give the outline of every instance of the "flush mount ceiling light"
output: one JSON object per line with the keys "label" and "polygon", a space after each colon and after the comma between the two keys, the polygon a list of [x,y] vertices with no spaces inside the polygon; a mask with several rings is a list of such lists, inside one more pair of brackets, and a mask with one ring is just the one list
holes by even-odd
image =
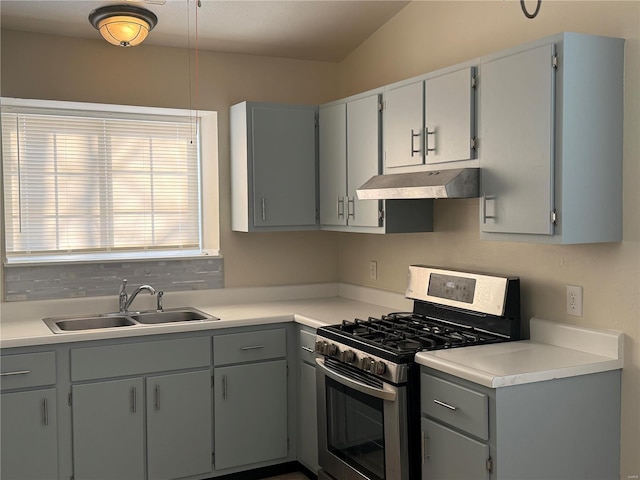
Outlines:
{"label": "flush mount ceiling light", "polygon": [[105,40],[114,45],[126,47],[135,46],[143,42],[147,35],[155,26],[158,20],[156,15],[152,12],[143,8],[131,5],[111,5],[98,8],[90,13],[89,18],[90,23],[97,29]]}

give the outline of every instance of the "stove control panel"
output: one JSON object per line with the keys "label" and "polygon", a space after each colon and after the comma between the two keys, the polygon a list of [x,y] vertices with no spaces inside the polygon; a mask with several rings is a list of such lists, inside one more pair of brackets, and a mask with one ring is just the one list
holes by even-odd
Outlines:
{"label": "stove control panel", "polygon": [[333,358],[339,361],[384,379],[399,383],[406,380],[406,366],[401,364],[396,364],[362,352],[336,342],[319,337],[315,344],[315,352],[320,355]]}

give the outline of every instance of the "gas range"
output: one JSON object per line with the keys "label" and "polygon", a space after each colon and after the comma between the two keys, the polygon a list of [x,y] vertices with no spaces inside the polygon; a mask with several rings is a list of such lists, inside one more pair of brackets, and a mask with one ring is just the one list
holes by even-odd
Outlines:
{"label": "gas range", "polygon": [[414,300],[413,312],[393,312],[379,317],[357,318],[318,329],[316,353],[395,383],[404,381],[406,377],[401,366],[412,363],[417,352],[502,342],[520,339],[520,324],[519,279],[515,277],[499,276],[441,269],[419,265],[410,266],[406,297]]}
{"label": "gas range", "polygon": [[420,459],[420,367],[414,360],[418,351],[466,347],[520,339],[520,323],[519,278],[482,274],[415,265],[410,267],[406,297],[414,300],[413,312],[399,312],[363,319],[344,320],[340,323],[319,328],[315,345],[318,411],[320,480],[419,480],[421,476]]}

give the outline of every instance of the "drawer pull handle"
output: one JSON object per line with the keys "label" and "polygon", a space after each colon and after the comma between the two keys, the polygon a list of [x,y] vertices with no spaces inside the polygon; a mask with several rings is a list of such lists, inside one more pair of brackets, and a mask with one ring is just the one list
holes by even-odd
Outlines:
{"label": "drawer pull handle", "polygon": [[253,350],[260,349],[264,348],[264,345],[256,345],[252,346],[249,346],[241,347],[241,350],[245,351],[249,350]]}
{"label": "drawer pull handle", "polygon": [[314,349],[306,346],[301,346],[301,349],[305,351],[310,353],[314,353],[315,352]]}
{"label": "drawer pull handle", "polygon": [[4,372],[0,373],[0,376],[4,377],[5,376],[10,376],[25,375],[31,373],[30,370],[20,370],[22,371]]}
{"label": "drawer pull handle", "polygon": [[457,407],[453,406],[441,401],[440,401],[436,399],[433,400],[435,404],[442,406],[450,410],[455,411],[458,409]]}

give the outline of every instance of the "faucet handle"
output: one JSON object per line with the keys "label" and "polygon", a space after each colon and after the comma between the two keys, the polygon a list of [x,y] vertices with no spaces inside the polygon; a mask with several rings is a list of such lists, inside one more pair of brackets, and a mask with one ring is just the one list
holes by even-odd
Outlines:
{"label": "faucet handle", "polygon": [[159,291],[158,293],[157,291],[157,310],[158,312],[162,312],[163,310],[163,297],[164,293],[163,291]]}
{"label": "faucet handle", "polygon": [[121,284],[119,293],[121,294],[125,293],[126,289],[127,281],[127,279],[123,279]]}

